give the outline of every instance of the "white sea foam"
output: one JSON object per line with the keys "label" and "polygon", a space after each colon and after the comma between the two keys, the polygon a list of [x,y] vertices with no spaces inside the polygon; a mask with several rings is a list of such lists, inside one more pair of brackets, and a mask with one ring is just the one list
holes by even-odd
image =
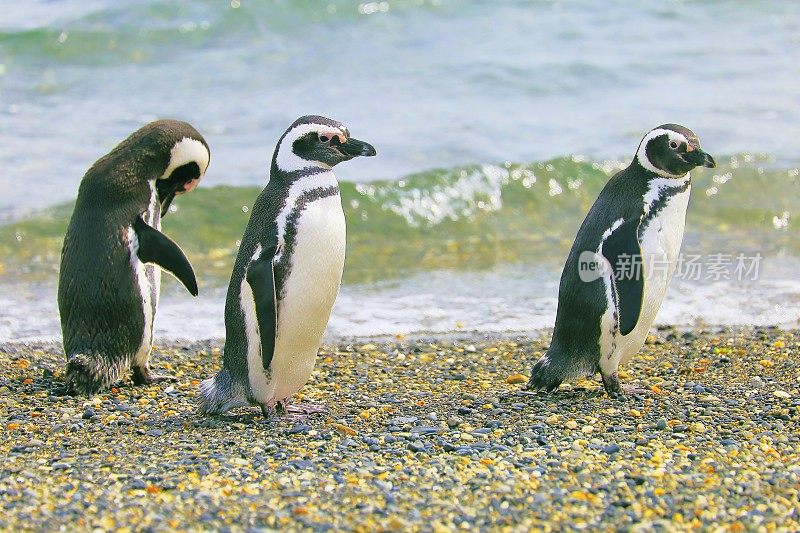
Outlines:
{"label": "white sea foam", "polygon": [[[419,274],[398,282],[385,282],[370,286],[346,286],[342,288],[326,332],[326,340],[342,337],[403,334],[435,334],[469,331],[488,333],[530,332],[553,327],[557,304],[558,272],[519,265],[503,267],[489,272],[473,273],[442,271]],[[763,261],[758,281],[687,281],[675,278],[654,324],[687,326],[706,325],[776,325],[786,327],[800,327],[800,260],[775,259]],[[156,331],[158,340],[224,338],[224,288],[205,290],[202,298],[196,299],[185,295],[172,280],[162,296]],[[59,340],[60,334],[54,287],[29,285],[11,295],[8,287],[2,287],[0,299],[0,341]]]}

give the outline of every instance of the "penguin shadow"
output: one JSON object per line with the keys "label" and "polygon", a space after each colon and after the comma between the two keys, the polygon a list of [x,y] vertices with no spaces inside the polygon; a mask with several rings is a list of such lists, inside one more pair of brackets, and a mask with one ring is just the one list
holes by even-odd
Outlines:
{"label": "penguin shadow", "polygon": [[[121,391],[126,391],[128,394],[135,395],[136,391],[144,390],[147,385],[141,385],[134,383],[132,379],[121,379],[111,384],[107,387],[90,393],[81,392],[68,383],[62,371],[57,373],[49,369],[43,371],[43,376],[33,380],[33,385],[41,390],[46,390],[51,396],[63,398],[88,399],[98,395],[112,395],[114,390]],[[166,383],[178,383],[177,378],[163,381]]]}
{"label": "penguin shadow", "polygon": [[78,395],[70,392],[62,371],[57,371],[50,366],[45,364],[41,364],[37,367],[40,371],[36,377],[26,379],[22,381],[22,387],[29,390],[27,392],[46,392],[48,396],[60,398],[70,398]]}
{"label": "penguin shadow", "polygon": [[292,431],[293,427],[306,425],[311,426],[320,424],[331,415],[327,411],[302,415],[298,416],[292,413],[265,415],[256,407],[242,407],[220,414],[205,414],[194,411],[193,416],[195,423],[201,426],[221,427],[233,424],[240,424],[244,427]]}
{"label": "penguin shadow", "polygon": [[285,426],[287,428],[304,428],[322,421],[331,417],[331,406],[312,404],[292,403],[283,400],[272,407],[249,405],[239,405],[220,413],[204,412],[199,404],[194,411],[195,419],[200,420],[207,420],[229,424],[243,424],[247,426],[266,426],[278,428]]}
{"label": "penguin shadow", "polygon": [[580,402],[594,401],[598,399],[619,403],[642,403],[647,401],[648,397],[647,391],[640,389],[634,389],[622,395],[609,395],[601,384],[597,387],[589,387],[582,385],[571,386],[570,388],[557,388],[552,391],[535,391],[523,389],[509,392],[500,395],[501,400],[505,398],[509,401],[521,401],[530,405],[537,402],[546,401],[568,404],[573,404]]}

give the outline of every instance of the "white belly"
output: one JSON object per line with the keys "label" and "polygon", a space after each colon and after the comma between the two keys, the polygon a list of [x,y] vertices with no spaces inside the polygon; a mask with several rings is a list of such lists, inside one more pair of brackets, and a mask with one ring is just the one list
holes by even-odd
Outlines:
{"label": "white belly", "polygon": [[[678,261],[685,225],[685,218],[691,186],[686,191],[673,196],[655,218],[649,223],[640,239],[643,267],[643,273],[645,281],[642,307],[639,319],[633,330],[627,335],[616,332],[611,350],[601,342],[601,348],[606,350],[601,355],[601,367],[604,371],[614,369],[620,364],[625,364],[641,349],[663,301]],[[602,319],[604,326],[610,323],[612,319],[610,310]]]}
{"label": "white belly", "polygon": [[267,389],[269,396],[265,401],[278,401],[293,395],[305,384],[312,374],[318,349],[340,286],[345,258],[346,228],[339,194],[308,203],[298,220],[290,274],[284,281],[283,298],[279,303],[276,343],[270,371]]}

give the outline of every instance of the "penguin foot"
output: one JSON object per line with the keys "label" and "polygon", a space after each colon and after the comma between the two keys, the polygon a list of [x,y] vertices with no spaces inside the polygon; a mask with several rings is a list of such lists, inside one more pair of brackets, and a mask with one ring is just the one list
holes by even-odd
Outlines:
{"label": "penguin foot", "polygon": [[268,420],[272,420],[278,416],[278,411],[276,407],[267,405],[260,405],[261,411],[264,418]]}
{"label": "penguin foot", "polygon": [[290,415],[306,415],[327,412],[327,408],[323,405],[319,404],[292,404],[289,397],[276,402],[275,408],[278,413],[283,416]]}
{"label": "penguin foot", "polygon": [[627,395],[633,396],[637,398],[643,398],[644,396],[651,395],[652,391],[634,386],[634,385],[627,384],[622,386],[624,392]]}
{"label": "penguin foot", "polygon": [[289,405],[285,408],[288,413],[295,414],[308,415],[327,412],[327,408],[325,406],[318,404],[298,404],[294,405]]}
{"label": "penguin foot", "polygon": [[627,401],[631,399],[640,400],[644,400],[646,391],[639,389],[629,389],[626,387],[623,388],[624,392],[622,393],[610,393],[609,397],[615,400],[623,401]]}
{"label": "penguin foot", "polygon": [[615,372],[609,376],[602,375],[603,383],[606,391],[611,398],[620,400],[624,400],[631,396],[638,399],[642,399],[649,392],[645,390],[631,385],[622,385],[619,380],[617,373]]}
{"label": "penguin foot", "polygon": [[278,402],[273,401],[260,405],[261,411],[264,417],[269,420],[286,417],[288,403],[288,399],[276,401]]}
{"label": "penguin foot", "polygon": [[272,405],[261,405],[261,411],[265,418],[271,420],[277,418],[282,418],[291,421],[304,421],[309,415],[317,413],[327,412],[327,408],[321,405],[313,404],[302,404],[290,405],[288,398],[276,402]]}
{"label": "penguin foot", "polygon": [[146,385],[161,382],[167,382],[165,381],[174,382],[178,380],[175,376],[167,375],[163,375],[151,373],[148,367],[140,368],[142,367],[134,367],[132,379],[134,385]]}
{"label": "penguin foot", "polygon": [[616,399],[617,398],[624,397],[624,392],[621,385],[617,371],[609,375],[601,374],[604,387],[609,396]]}
{"label": "penguin foot", "polygon": [[277,414],[281,416],[285,416],[288,410],[287,408],[288,408],[289,403],[288,399],[289,398],[278,401],[275,405],[275,410]]}

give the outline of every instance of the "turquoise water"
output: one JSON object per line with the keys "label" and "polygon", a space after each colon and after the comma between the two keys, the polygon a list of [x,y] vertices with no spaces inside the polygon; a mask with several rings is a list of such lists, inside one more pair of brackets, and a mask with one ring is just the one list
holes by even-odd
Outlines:
{"label": "turquoise water", "polygon": [[[763,252],[765,269],[760,279],[741,283],[688,280],[676,283],[658,320],[671,323],[794,323],[800,271],[794,225],[800,152],[800,3],[727,1],[607,2],[398,0],[386,2],[314,1],[130,1],[7,2],[0,18],[0,339],[57,337],[54,284],[60,240],[80,178],[91,163],[145,121],[167,116],[190,120],[212,145],[212,163],[199,191],[180,199],[164,228],[188,250],[206,290],[194,304],[167,282],[158,332],[166,337],[221,335],[223,289],[250,204],[266,180],[267,163],[279,134],[298,115],[319,112],[347,123],[354,135],[375,145],[380,155],[340,166],[350,235],[345,285],[329,331],[337,335],[474,329],[484,331],[528,330],[552,325],[559,269],[578,224],[605,180],[626,162],[647,129],[664,122],[681,122],[698,132],[706,149],[724,163],[717,170],[697,174],[684,251],[703,255]],[[189,306],[201,310],[197,331],[176,330],[169,313],[179,316]]]}
{"label": "turquoise water", "polygon": [[696,130],[711,153],[757,152],[796,164],[800,155],[800,4],[795,2],[723,1],[606,2],[405,0],[371,3],[348,1],[242,1],[237,9],[222,1],[45,1],[5,2],[0,21],[0,214],[5,220],[23,210],[71,199],[87,166],[143,122],[162,116],[182,117],[196,125],[212,146],[212,162],[205,185],[262,184],[276,138],[295,117],[313,112],[335,117],[378,147],[380,157],[342,167],[340,177],[355,181],[396,179],[413,172],[465,164],[544,160],[569,154],[600,158],[629,156],[644,131],[666,121],[682,123]]}

